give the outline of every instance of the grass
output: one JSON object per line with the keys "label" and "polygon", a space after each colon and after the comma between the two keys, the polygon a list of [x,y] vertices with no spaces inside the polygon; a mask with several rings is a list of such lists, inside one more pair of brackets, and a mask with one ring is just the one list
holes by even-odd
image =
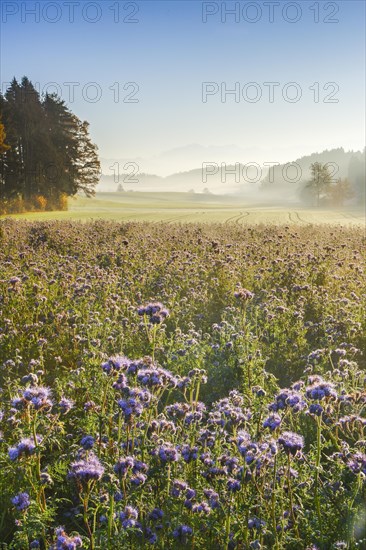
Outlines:
{"label": "grass", "polygon": [[322,223],[323,224],[361,225],[365,223],[365,208],[348,208],[343,210],[317,209],[306,208],[296,205],[280,206],[249,203],[243,199],[232,196],[179,193],[167,193],[127,192],[125,193],[98,193],[95,198],[77,197],[69,200],[69,210],[64,212],[37,212],[15,215],[11,217],[34,221],[39,220],[76,220],[87,221],[91,219],[98,219],[124,221],[141,221],[177,223],[190,222],[211,222],[253,224],[263,223],[278,224],[286,224],[293,223],[301,225]]}

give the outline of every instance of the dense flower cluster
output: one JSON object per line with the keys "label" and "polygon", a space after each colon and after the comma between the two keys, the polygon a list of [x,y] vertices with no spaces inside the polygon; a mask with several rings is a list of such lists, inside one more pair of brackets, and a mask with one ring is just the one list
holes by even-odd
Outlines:
{"label": "dense flower cluster", "polygon": [[63,527],[60,527],[55,530],[56,539],[56,543],[52,546],[51,550],[75,550],[79,547],[83,546],[82,540],[79,535],[73,536],[69,536]]}
{"label": "dense flower cluster", "polygon": [[5,521],[0,522],[0,539],[10,547],[67,550],[80,548],[182,548],[229,550],[248,548],[361,549],[366,544],[363,520],[366,491],[366,413],[364,338],[361,248],[365,237],[357,230],[283,227],[171,226],[124,224],[26,224],[9,221],[0,224],[0,507]]}
{"label": "dense flower cluster", "polygon": [[169,313],[168,309],[163,306],[160,302],[154,302],[138,308],[138,314],[141,316],[148,316],[150,324],[159,324],[163,322],[168,316],[169,318]]}
{"label": "dense flower cluster", "polygon": [[13,497],[11,500],[14,506],[15,506],[18,511],[22,511],[26,509],[30,506],[30,501],[29,494],[26,492],[22,492]]}
{"label": "dense flower cluster", "polygon": [[79,481],[83,482],[94,481],[99,480],[102,476],[104,472],[104,468],[101,464],[98,458],[94,454],[89,454],[87,458],[77,461],[71,464],[69,474],[69,478],[74,478]]}

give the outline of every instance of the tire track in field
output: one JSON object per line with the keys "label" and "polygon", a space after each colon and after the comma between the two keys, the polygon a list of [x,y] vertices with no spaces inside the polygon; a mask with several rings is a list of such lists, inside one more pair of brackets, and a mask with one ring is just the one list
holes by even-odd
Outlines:
{"label": "tire track in field", "polygon": [[248,217],[250,214],[250,212],[246,211],[248,212],[246,212],[237,219],[236,218],[235,223],[241,223],[241,220],[244,218]]}
{"label": "tire track in field", "polygon": [[165,223],[173,223],[178,220],[180,220],[187,217],[192,216],[193,212],[192,212],[182,215],[178,216],[166,219],[167,220],[161,220]]}
{"label": "tire track in field", "polygon": [[292,211],[294,212],[288,212],[288,217],[290,222],[296,224],[302,224],[311,225],[311,223],[306,221],[307,220],[302,219],[297,211]]}
{"label": "tire track in field", "polygon": [[229,218],[225,220],[224,224],[229,224],[230,222],[234,223],[236,222],[242,217],[243,213],[244,212],[240,212],[239,215],[237,213],[236,215]]}
{"label": "tire track in field", "polygon": [[359,222],[363,222],[364,220],[362,216],[360,216],[358,217],[348,212],[346,213],[341,211],[337,211],[337,213],[338,213],[344,217],[344,218],[349,219],[355,220]]}
{"label": "tire track in field", "polygon": [[298,212],[296,210],[294,213],[299,222],[307,225],[312,225],[312,223],[305,220],[301,217],[300,216]]}

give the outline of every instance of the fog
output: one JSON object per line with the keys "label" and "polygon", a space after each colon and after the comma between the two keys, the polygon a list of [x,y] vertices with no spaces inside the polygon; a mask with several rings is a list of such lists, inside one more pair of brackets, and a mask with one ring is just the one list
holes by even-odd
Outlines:
{"label": "fog", "polygon": [[[276,205],[311,204],[311,199],[304,191],[311,174],[310,169],[312,163],[317,162],[327,165],[333,181],[348,178],[352,189],[352,197],[348,197],[347,204],[363,202],[365,194],[365,151],[345,151],[342,147],[314,153],[294,159],[288,158],[281,163],[277,161],[251,161],[249,155],[245,162],[234,162],[213,160],[208,161],[203,155],[199,164],[193,169],[183,171],[178,169],[167,175],[149,173],[141,170],[142,163],[124,159],[110,159],[108,164],[105,159],[103,166],[103,172],[96,192],[173,192],[209,195],[228,195],[235,196],[251,204]],[[187,165],[197,162],[199,146],[188,146],[184,152],[194,152],[185,161]],[[177,166],[181,166],[181,151],[174,150]],[[236,150],[226,149],[227,158],[232,158]],[[204,148],[199,152],[207,152]]]}

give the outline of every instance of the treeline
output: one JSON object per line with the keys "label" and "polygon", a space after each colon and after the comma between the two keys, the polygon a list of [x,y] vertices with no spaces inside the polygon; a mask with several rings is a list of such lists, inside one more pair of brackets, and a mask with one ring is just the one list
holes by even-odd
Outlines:
{"label": "treeline", "polygon": [[58,210],[67,208],[67,197],[83,191],[88,197],[93,195],[100,176],[100,165],[96,145],[92,143],[88,131],[89,123],[81,120],[69,110],[64,101],[53,94],[40,95],[27,77],[23,77],[20,83],[14,78],[6,92],[0,95],[0,158],[1,162],[0,181],[0,214],[36,210]]}
{"label": "treeline", "polygon": [[292,162],[271,167],[261,186],[263,191],[274,191],[291,194],[295,192],[297,198],[306,204],[316,206],[332,206],[339,207],[351,200],[359,203],[365,201],[365,151],[345,151],[342,147],[302,157]]}

